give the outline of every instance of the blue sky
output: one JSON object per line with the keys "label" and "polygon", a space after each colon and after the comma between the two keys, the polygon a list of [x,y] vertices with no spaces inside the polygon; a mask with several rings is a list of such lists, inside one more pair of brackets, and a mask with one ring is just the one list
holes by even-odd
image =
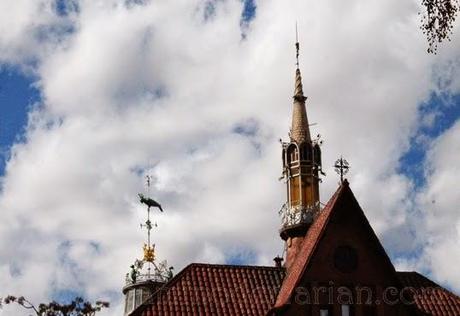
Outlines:
{"label": "blue sky", "polygon": [[0,68],[0,107],[1,111],[0,118],[0,177],[4,172],[5,163],[8,158],[10,148],[15,142],[20,141],[25,129],[27,122],[27,113],[35,104],[40,102],[40,93],[34,86],[34,78],[24,75],[20,70],[13,67],[4,66]]}
{"label": "blue sky", "polygon": [[425,137],[429,139],[434,139],[438,137],[452,126],[460,117],[460,95],[440,95],[433,92],[428,101],[424,103],[420,106],[419,115],[420,119],[432,115],[434,120],[427,125],[421,125],[415,132],[410,141],[410,148],[401,156],[399,168],[400,172],[411,178],[418,187],[425,184],[424,165],[426,151],[429,150],[428,144],[424,144],[416,141],[421,137]]}

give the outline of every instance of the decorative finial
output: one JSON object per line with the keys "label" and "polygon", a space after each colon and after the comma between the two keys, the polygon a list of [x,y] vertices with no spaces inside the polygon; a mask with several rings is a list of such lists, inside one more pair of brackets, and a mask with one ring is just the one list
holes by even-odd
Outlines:
{"label": "decorative finial", "polygon": [[350,167],[348,161],[346,160],[341,156],[335,163],[334,167],[336,172],[340,175],[340,183],[343,184],[344,182],[344,175],[348,173]]}
{"label": "decorative finial", "polygon": [[295,42],[296,50],[296,64],[298,70],[299,68],[299,55],[300,45],[298,39],[298,32],[297,21],[296,23],[296,44]]}
{"label": "decorative finial", "polygon": [[150,191],[151,181],[151,177],[150,175],[146,175],[146,182],[148,190]]}
{"label": "decorative finial", "polygon": [[144,244],[143,248],[144,254],[144,256],[143,260],[147,262],[153,263],[155,259],[155,244],[151,245]]}

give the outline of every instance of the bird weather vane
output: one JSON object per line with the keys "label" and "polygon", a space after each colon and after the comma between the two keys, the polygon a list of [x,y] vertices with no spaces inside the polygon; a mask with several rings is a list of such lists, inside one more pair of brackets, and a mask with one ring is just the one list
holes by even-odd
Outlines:
{"label": "bird weather vane", "polygon": [[[147,270],[147,277],[150,278],[152,265],[155,265],[155,244],[152,245],[151,240],[151,230],[154,228],[150,219],[150,208],[159,205],[159,204],[150,198],[143,195],[144,194],[139,193],[138,195],[140,199],[141,204],[147,205],[147,219],[145,223],[140,224],[141,229],[145,228],[147,231],[147,243],[144,243],[143,248],[143,260],[136,259],[134,263],[130,266],[131,270],[127,276],[129,276],[130,280],[133,284],[137,282],[138,276],[141,276],[141,271],[144,267],[144,263],[148,263]],[[146,176],[146,180],[148,196],[150,192],[151,178],[150,176]],[[155,228],[157,225],[155,222]]]}
{"label": "bird weather vane", "polygon": [[[172,278],[173,274],[173,267],[167,267],[167,261],[157,262],[155,251],[155,244],[151,242],[151,230],[155,227],[157,227],[157,223],[152,224],[150,211],[152,207],[158,208],[162,213],[163,211],[161,205],[150,197],[150,189],[152,177],[147,174],[146,179],[147,191],[146,196],[141,193],[138,194],[141,204],[147,205],[147,220],[143,223],[140,224],[141,229],[146,229],[147,233],[147,242],[144,243],[143,248],[143,260],[136,259],[134,263],[130,266],[131,270],[127,275],[127,279],[130,284],[135,284],[140,276],[143,280],[160,280],[160,282],[166,282]],[[147,274],[142,273],[142,269],[146,266]]]}
{"label": "bird weather vane", "polygon": [[[151,263],[154,263],[155,257],[155,244],[151,245],[151,231],[153,227],[157,227],[157,224],[152,225],[150,218],[150,207],[154,207],[158,208],[162,213],[163,210],[160,204],[151,198],[147,196],[147,197],[140,193],[138,194],[141,203],[147,205],[147,220],[144,224],[140,224],[141,228],[146,228],[147,232],[147,243],[143,245],[144,257],[144,261]],[[147,189],[150,193],[151,180],[151,176],[147,175],[146,178]],[[150,267],[149,272],[150,274]]]}
{"label": "bird weather vane", "polygon": [[[163,212],[163,210],[160,204],[151,198],[149,197],[144,196],[144,195],[140,193],[138,194],[141,203],[146,205],[148,208],[148,210],[149,212],[151,207],[155,207],[159,208],[160,211]],[[151,180],[151,176],[147,175],[146,177],[146,181],[148,190],[148,193],[150,193]]]}
{"label": "bird weather vane", "polygon": [[345,176],[348,172],[350,167],[348,161],[346,160],[341,156],[335,163],[334,167],[337,174],[338,173],[340,176],[340,183],[343,183],[344,179],[344,174]]}

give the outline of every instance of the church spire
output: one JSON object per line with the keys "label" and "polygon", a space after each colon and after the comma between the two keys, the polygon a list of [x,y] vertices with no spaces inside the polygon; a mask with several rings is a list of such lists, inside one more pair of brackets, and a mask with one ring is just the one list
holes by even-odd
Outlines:
{"label": "church spire", "polygon": [[299,54],[299,44],[297,40],[296,45],[296,55],[297,59],[295,77],[295,85],[293,101],[292,123],[290,133],[290,141],[283,144],[283,177],[286,182],[287,200],[280,211],[282,218],[282,223],[280,231],[280,236],[286,243],[286,256],[285,265],[288,270],[298,253],[304,237],[310,226],[315,219],[320,209],[319,194],[319,186],[321,170],[321,156],[320,143],[319,139],[312,140],[311,138],[305,104],[306,98],[303,92],[302,81],[298,58]]}
{"label": "church spire", "polygon": [[302,143],[306,141],[311,141],[309,126],[306,110],[305,104],[306,98],[303,93],[303,88],[301,74],[299,67],[299,55],[300,45],[297,38],[297,24],[296,27],[296,61],[295,84],[294,94],[293,99],[294,99],[292,121],[291,131],[290,136],[292,141],[294,141],[298,143]]}
{"label": "church spire", "polygon": [[303,91],[302,80],[300,71],[297,67],[295,77],[295,84],[293,110],[292,119],[291,134],[290,132],[291,141],[294,141],[300,144],[304,142],[311,142],[311,138],[309,128],[309,124],[307,116],[305,102],[307,98],[304,96]]}

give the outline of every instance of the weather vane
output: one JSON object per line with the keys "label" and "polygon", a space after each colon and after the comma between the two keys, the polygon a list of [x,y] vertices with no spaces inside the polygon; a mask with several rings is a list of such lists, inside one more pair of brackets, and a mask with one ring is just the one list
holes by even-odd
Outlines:
{"label": "weather vane", "polygon": [[348,173],[350,167],[348,161],[346,160],[341,156],[335,163],[334,167],[336,172],[340,175],[340,182],[343,183],[344,179],[344,175]]}
{"label": "weather vane", "polygon": [[[153,263],[155,258],[154,250],[155,246],[151,244],[151,231],[153,227],[152,223],[150,219],[150,208],[155,207],[159,208],[162,213],[163,211],[161,205],[150,197],[146,197],[140,193],[139,196],[141,203],[147,205],[147,220],[145,224],[141,224],[141,228],[147,228],[147,244],[144,244],[143,251],[144,249],[144,261],[151,263]],[[148,174],[146,177],[147,189],[150,193],[151,178]],[[157,227],[157,225],[155,222],[154,226]]]}
{"label": "weather vane", "polygon": [[[135,261],[131,266],[131,272],[127,274],[127,282],[130,284],[135,284],[139,278],[143,281],[167,282],[173,275],[173,267],[167,267],[167,261],[158,262],[156,258],[155,249],[155,244],[151,242],[151,232],[154,227],[158,227],[156,223],[152,223],[150,211],[152,207],[158,208],[162,213],[163,211],[161,205],[150,197],[151,176],[147,175],[146,177],[147,193],[147,197],[141,193],[138,194],[141,204],[147,205],[147,220],[140,225],[141,229],[146,229],[147,233],[147,240],[143,246],[143,257],[141,260],[137,259]],[[146,266],[147,273],[143,273],[142,271]]]}
{"label": "weather vane", "polygon": [[[163,210],[160,204],[151,198],[140,193],[138,194],[141,203],[147,205],[147,218],[146,223],[139,225],[147,230],[147,243],[144,243],[143,247],[143,251],[144,255],[142,261],[143,262],[148,263],[147,272],[148,270],[147,277],[150,278],[151,274],[151,264],[156,268],[155,261],[155,244],[151,244],[151,231],[153,227],[157,227],[157,223],[153,224],[150,218],[150,208],[155,207],[159,208],[162,213]],[[148,195],[150,192],[151,180],[151,176],[147,175],[146,180]],[[135,277],[137,274],[136,267],[132,266],[132,273]],[[137,267],[142,269],[142,264],[140,260]],[[132,278],[134,282],[136,281]]]}

